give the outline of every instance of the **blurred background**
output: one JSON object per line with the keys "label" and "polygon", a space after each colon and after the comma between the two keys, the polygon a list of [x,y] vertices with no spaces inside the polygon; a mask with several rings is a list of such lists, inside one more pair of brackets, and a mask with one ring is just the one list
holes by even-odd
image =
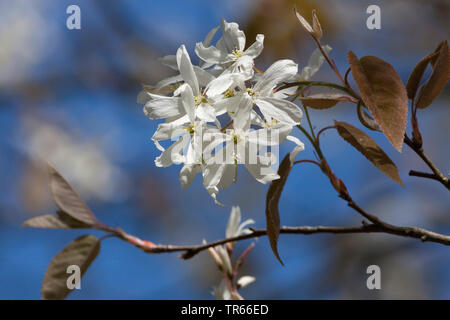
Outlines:
{"label": "blurred background", "polygon": [[[174,73],[157,62],[157,57],[175,53],[180,44],[185,44],[193,57],[193,47],[223,18],[240,23],[250,44],[258,33],[265,33],[265,50],[256,63],[261,70],[280,57],[294,59],[302,69],[315,47],[313,42],[300,26],[293,13],[294,4],[308,18],[312,8],[316,8],[325,33],[323,42],[333,48],[332,55],[342,73],[346,71],[346,52],[351,49],[359,56],[376,55],[394,65],[405,82],[416,63],[450,35],[450,2],[443,0],[394,0],[386,1],[346,0],[235,0],[223,1],[189,0],[156,1],[118,0],[111,1],[1,0],[0,5],[0,263],[0,299],[39,299],[41,282],[48,263],[72,239],[87,231],[48,230],[19,227],[27,218],[56,211],[48,190],[45,161],[49,161],[66,177],[101,220],[113,226],[120,225],[128,232],[157,243],[194,244],[223,237],[231,205],[240,205],[244,218],[255,218],[257,227],[265,227],[264,203],[267,187],[253,180],[244,169],[240,169],[238,183],[219,195],[228,208],[213,204],[198,178],[189,189],[182,190],[178,181],[179,167],[155,168],[154,159],[159,153],[150,139],[158,123],[147,119],[135,99],[143,83],[153,84]],[[337,235],[281,236],[278,248],[286,266],[281,266],[273,256],[266,238],[259,239],[244,268],[244,273],[256,276],[256,282],[240,292],[244,297],[254,299],[358,298],[363,299],[450,298],[450,247],[383,235]],[[329,130],[321,140],[327,157],[336,174],[344,180],[355,200],[369,211],[393,223],[410,226],[416,225],[450,234],[450,199],[447,191],[437,182],[407,176],[410,169],[428,171],[417,156],[406,147],[398,154],[381,134],[370,133],[396,163],[405,186],[400,187],[381,173],[333,132]],[[68,299],[211,299],[212,287],[219,284],[220,274],[206,252],[188,261],[179,260],[176,254],[148,255],[119,240],[107,239],[102,244],[101,252],[82,280],[82,289],[72,293]],[[337,197],[326,179],[315,166],[305,164],[294,168],[287,182],[280,204],[281,220],[283,225],[351,225],[361,223],[361,218]],[[445,174],[450,170],[449,86],[433,106],[418,113],[426,152]],[[311,112],[312,120],[318,128],[331,124],[334,119],[347,121],[361,128],[352,105],[340,104],[331,110]],[[370,291],[366,288],[366,267],[372,264],[381,266],[382,289]],[[371,3],[381,6],[381,30],[368,30],[366,9]],[[81,7],[81,30],[68,30],[66,9],[71,3]],[[337,81],[325,65],[314,79]],[[281,156],[290,151],[290,145],[281,147]],[[310,148],[299,157],[312,158]]]}

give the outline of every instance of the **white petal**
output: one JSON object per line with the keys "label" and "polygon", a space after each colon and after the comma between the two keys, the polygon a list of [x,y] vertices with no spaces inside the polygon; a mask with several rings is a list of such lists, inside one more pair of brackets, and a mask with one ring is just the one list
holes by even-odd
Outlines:
{"label": "white petal", "polygon": [[241,220],[241,214],[240,207],[238,206],[233,206],[230,215],[227,225],[226,230],[226,238],[228,238],[236,236]]}
{"label": "white petal", "polygon": [[177,59],[175,55],[168,55],[160,58],[158,58],[158,61],[162,64],[171,68],[178,71]]}
{"label": "white petal", "polygon": [[195,177],[200,171],[200,166],[196,165],[186,165],[188,164],[184,165],[180,172],[179,179],[183,188],[188,188],[192,183]]}
{"label": "white petal", "polygon": [[[290,87],[273,93],[271,96],[271,97],[281,99],[286,99],[290,97],[291,96],[295,95],[298,89],[298,87]],[[295,82],[300,81],[300,77],[297,75],[287,81],[288,82]]]}
{"label": "white petal", "polygon": [[238,108],[240,102],[242,98],[242,94],[237,94],[234,96],[229,98],[225,98],[218,100],[213,103],[216,113],[217,116],[227,112],[230,112],[235,113]]}
{"label": "white petal", "polygon": [[223,52],[228,53],[232,52],[231,51],[229,52],[224,39],[223,37],[224,36],[220,37],[216,44],[216,48]]}
{"label": "white petal", "polygon": [[232,183],[236,181],[237,177],[237,166],[233,164],[234,165],[226,165],[224,168],[222,177],[218,185],[217,186],[221,189],[227,189]]}
{"label": "white petal", "polygon": [[265,123],[257,113],[253,110],[252,110],[250,114],[251,122],[252,125],[256,125],[262,127],[266,126],[265,125]]}
{"label": "white petal", "polygon": [[162,98],[153,99],[147,102],[144,107],[144,112],[149,118],[154,119],[159,119],[164,118],[173,117],[185,114],[185,111],[180,99],[175,97],[160,97]]}
{"label": "white petal", "polygon": [[185,112],[188,116],[192,124],[195,120],[195,104],[194,100],[193,91],[189,84],[184,84],[175,91],[181,95],[181,101],[184,108]]}
{"label": "white petal", "polygon": [[218,188],[217,186],[222,178],[225,170],[226,172],[226,167],[231,165],[223,164],[209,164],[204,166],[203,167],[203,184],[205,188],[214,200],[216,204],[223,206],[224,205],[217,201]]}
{"label": "white petal", "polygon": [[214,186],[215,188],[220,181],[224,168],[224,164],[208,164],[203,167],[203,183],[205,187],[210,187]]}
{"label": "white petal", "polygon": [[301,110],[298,106],[293,103],[288,101],[275,98],[263,97],[265,98],[256,99],[255,102],[265,117],[268,116],[286,124],[295,125],[300,123],[303,114]]}
{"label": "white petal", "polygon": [[256,40],[245,52],[244,51],[245,55],[249,56],[253,59],[254,59],[260,55],[263,49],[264,45],[263,46],[264,40],[264,35],[260,34],[258,34],[256,38]]}
{"label": "white petal", "polygon": [[284,125],[279,125],[273,127],[260,129],[252,131],[248,134],[248,142],[256,144],[259,146],[271,146],[278,145],[284,142],[291,131],[293,127]]}
{"label": "white petal", "polygon": [[197,77],[199,84],[201,87],[205,87],[212,81],[216,78],[216,77],[211,74],[207,71],[202,69],[202,68],[195,66],[194,67],[194,71]]}
{"label": "white petal", "polygon": [[226,70],[225,69],[224,73],[239,73],[243,75],[245,79],[245,80],[249,80],[253,77],[254,73],[253,66],[254,68],[254,59],[249,56],[245,55],[241,57]]}
{"label": "white petal", "polygon": [[[325,60],[320,50],[316,49],[311,55],[307,66],[304,68],[302,70],[300,78],[301,81],[306,81],[308,80],[318,71]],[[323,50],[327,53],[331,51],[331,47],[327,45],[323,46],[322,45]]]}
{"label": "white petal", "polygon": [[188,135],[184,135],[177,141],[164,151],[162,152],[160,156],[155,159],[155,165],[158,167],[167,167],[173,164],[177,164],[181,163],[184,159],[182,155],[189,138]]}
{"label": "white petal", "polygon": [[137,103],[140,104],[145,104],[152,99],[151,98],[150,94],[145,90],[141,90],[143,91],[140,91],[137,97]]}
{"label": "white petal", "polygon": [[194,133],[189,142],[186,154],[186,158],[185,163],[188,164],[196,164],[200,165],[202,162],[202,150],[203,152],[202,143],[202,135],[203,129],[200,123],[201,122],[196,122]]}
{"label": "white petal", "polygon": [[271,169],[272,162],[270,158],[265,156],[258,156],[256,160],[257,164],[245,164],[246,168],[250,173],[257,181],[261,183],[266,184],[272,181],[281,178],[272,167]]}
{"label": "white petal", "polygon": [[[173,117],[166,118],[165,123],[175,125],[181,126],[182,125],[190,122],[189,116],[186,114],[182,114],[184,115],[180,115]],[[184,110],[184,107],[183,108]]]}
{"label": "white petal", "polygon": [[198,81],[192,64],[188,52],[183,44],[177,51],[177,62],[180,73],[184,81],[190,85],[193,91],[195,96],[200,95]]}
{"label": "white petal", "polygon": [[181,75],[177,75],[175,76],[169,77],[158,82],[155,86],[155,90],[159,91],[160,90],[172,84],[173,84],[184,81]]}
{"label": "white petal", "polygon": [[197,43],[196,46],[195,51],[199,58],[207,62],[215,64],[220,64],[229,62],[233,61],[233,55],[232,55],[225,51],[223,51],[213,46],[207,47],[204,46],[203,43]]}
{"label": "white petal", "polygon": [[296,145],[290,155],[291,166],[293,164],[295,159],[299,152],[304,150],[305,148],[304,143],[300,141],[297,137],[292,136],[288,136],[287,139],[288,140],[295,143]]}
{"label": "white petal", "polygon": [[232,270],[230,258],[226,249],[222,246],[218,246],[216,250],[220,257],[223,263],[224,271],[228,273],[228,274],[232,274],[233,268]]}
{"label": "white petal", "polygon": [[238,279],[237,284],[240,287],[238,288],[243,288],[252,283],[256,280],[256,278],[252,276],[242,276],[242,277]]}
{"label": "white petal", "polygon": [[256,222],[252,219],[248,219],[239,225],[238,231],[238,235],[247,234],[247,233],[251,232],[253,232],[248,229],[243,229],[248,225],[253,224]]}
{"label": "white petal", "polygon": [[182,127],[176,124],[170,123],[160,123],[152,138],[152,140],[165,140],[174,139],[186,133],[186,130]]}
{"label": "white petal", "polygon": [[289,79],[295,75],[298,71],[298,65],[291,60],[285,59],[287,60],[280,60],[272,64],[264,73],[256,84],[254,88],[255,91],[268,95],[269,95],[275,86]]}
{"label": "white petal", "polygon": [[252,109],[253,105],[253,101],[248,94],[243,94],[241,100],[235,113],[233,117],[233,127],[236,129],[244,130],[248,130],[250,127],[250,112]]}
{"label": "white petal", "polygon": [[203,42],[203,45],[206,47],[210,46],[212,40],[215,35],[220,27],[221,26],[218,26],[214,28],[208,33]]}
{"label": "white petal", "polygon": [[196,107],[196,115],[199,119],[204,121],[207,122],[214,122],[216,119],[215,110],[210,104],[204,103],[202,103]]}
{"label": "white petal", "polygon": [[213,97],[221,94],[230,88],[234,88],[237,86],[243,86],[245,79],[243,75],[236,73],[229,73],[220,76],[215,79],[208,84],[206,91],[208,97]]}
{"label": "white petal", "polygon": [[222,31],[224,40],[229,52],[236,49],[243,51],[245,47],[246,40],[244,32],[240,30],[238,24],[233,22],[229,23],[224,19],[222,19],[221,24]]}
{"label": "white petal", "polygon": [[[205,48],[210,46],[212,41],[220,26],[217,26],[209,32],[202,43]],[[202,68],[208,68],[210,67],[215,63],[207,62],[203,60],[204,64],[200,63],[200,64]],[[201,87],[202,85],[200,79],[199,80]],[[197,51],[196,52],[197,54]]]}

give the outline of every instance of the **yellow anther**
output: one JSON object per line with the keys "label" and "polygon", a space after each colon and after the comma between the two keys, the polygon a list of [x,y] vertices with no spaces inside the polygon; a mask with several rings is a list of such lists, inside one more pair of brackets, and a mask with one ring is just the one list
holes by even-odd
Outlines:
{"label": "yellow anther", "polygon": [[235,90],[231,88],[230,88],[226,90],[223,94],[225,98],[230,98],[234,96],[235,96]]}
{"label": "yellow anther", "polygon": [[246,91],[248,94],[249,95],[252,97],[256,97],[257,95],[257,93],[251,89],[248,88]]}
{"label": "yellow anther", "polygon": [[243,54],[243,51],[236,49],[232,51],[232,53],[235,57],[235,59],[238,59],[243,56],[244,52]]}
{"label": "yellow anther", "polygon": [[278,122],[278,120],[274,119],[273,118],[271,122],[266,122],[266,127],[269,128],[277,124]]}
{"label": "yellow anther", "polygon": [[195,105],[197,106],[203,103],[208,103],[209,105],[209,101],[205,98],[207,97],[200,95],[202,96],[195,96],[194,99]]}
{"label": "yellow anther", "polygon": [[194,133],[194,125],[192,124],[188,124],[190,125],[186,125],[184,129],[191,135],[195,134]]}

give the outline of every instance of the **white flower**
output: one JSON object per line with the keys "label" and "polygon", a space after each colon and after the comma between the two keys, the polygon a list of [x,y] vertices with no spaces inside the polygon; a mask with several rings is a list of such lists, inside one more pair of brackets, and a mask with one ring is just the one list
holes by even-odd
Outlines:
{"label": "white flower", "polygon": [[248,229],[244,229],[247,225],[255,223],[256,222],[252,219],[248,219],[241,223],[241,214],[240,207],[236,206],[233,206],[230,215],[227,225],[226,230],[226,238],[236,237],[242,235],[247,234],[252,232]]}
{"label": "white flower", "polygon": [[[200,161],[202,146],[201,146],[204,123],[195,119],[195,103],[192,90],[190,84],[184,84],[176,91],[179,91],[180,97],[178,101],[186,114],[187,118],[183,117],[175,121],[159,124],[157,130],[153,136],[152,139],[157,147],[163,153],[155,160],[155,164],[159,167],[166,167],[175,163],[177,164],[186,162],[192,164],[199,163]],[[178,137],[180,138],[168,148],[164,149],[159,143],[160,140],[166,140],[171,139],[173,140]],[[186,156],[182,154],[188,147]]]}
{"label": "white flower", "polygon": [[234,73],[238,72],[244,74],[248,80],[253,76],[253,60],[262,53],[263,47],[264,35],[261,34],[257,35],[255,43],[245,50],[246,38],[244,32],[240,30],[237,23],[229,23],[222,19],[221,24],[222,36],[218,41],[216,45],[207,47],[204,43],[197,43],[195,50],[198,56],[207,63],[211,65],[215,64],[220,66],[227,73]]}
{"label": "white flower", "polygon": [[[189,56],[184,45],[182,45],[177,52],[177,64],[183,81],[191,87],[192,96],[184,97],[190,101],[185,101],[185,103],[193,104],[195,116],[204,121],[211,122],[215,121],[215,111],[212,105],[201,92],[199,81],[195,72]],[[151,98],[144,106],[144,111],[147,116],[152,119],[170,118],[174,118],[178,119],[186,115],[186,110],[183,106],[181,99],[178,95],[183,91],[178,89],[174,93],[174,97],[166,97],[148,93]]]}
{"label": "white flower", "polygon": [[224,92],[226,85],[232,88],[236,86],[240,88],[241,93],[244,92],[251,97],[253,104],[257,105],[263,115],[267,123],[272,123],[272,119],[292,126],[300,123],[303,114],[300,108],[295,104],[284,99],[280,96],[275,96],[273,90],[276,86],[290,79],[297,74],[298,69],[298,65],[291,60],[279,60],[270,66],[266,71],[251,88],[247,88],[243,87],[243,76],[238,74],[231,74],[221,77],[223,81],[213,81],[209,84],[208,91],[214,95],[220,92]]}

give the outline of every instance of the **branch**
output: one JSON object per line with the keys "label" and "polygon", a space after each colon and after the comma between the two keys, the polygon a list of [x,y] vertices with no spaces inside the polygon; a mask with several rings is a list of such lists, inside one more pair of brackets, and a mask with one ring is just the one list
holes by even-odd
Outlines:
{"label": "branch", "polygon": [[[433,232],[428,230],[416,227],[400,227],[389,224],[367,213],[351,200],[348,205],[360,213],[370,221],[374,220],[377,223],[369,223],[365,222],[360,226],[341,227],[337,226],[282,226],[280,230],[280,234],[301,234],[305,235],[314,234],[350,234],[373,233],[382,233],[395,235],[403,237],[413,238],[445,245],[450,245],[450,236]],[[119,228],[114,230],[109,227],[108,230],[114,233],[114,235],[148,253],[163,253],[182,252],[180,257],[184,259],[189,259],[201,252],[210,248],[229,243],[267,236],[267,229],[252,229],[252,233],[235,237],[227,238],[207,243],[196,245],[173,245],[155,244],[149,241],[142,240],[136,237],[129,235]]]}

